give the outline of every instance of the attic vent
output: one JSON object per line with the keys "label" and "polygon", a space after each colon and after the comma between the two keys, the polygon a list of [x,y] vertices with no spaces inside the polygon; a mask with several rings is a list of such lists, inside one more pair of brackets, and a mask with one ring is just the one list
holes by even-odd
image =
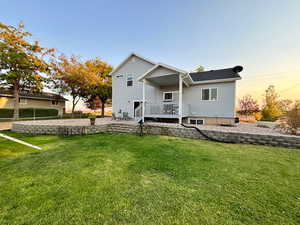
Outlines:
{"label": "attic vent", "polygon": [[136,60],[136,58],[134,57],[132,57],[131,62],[135,62]]}

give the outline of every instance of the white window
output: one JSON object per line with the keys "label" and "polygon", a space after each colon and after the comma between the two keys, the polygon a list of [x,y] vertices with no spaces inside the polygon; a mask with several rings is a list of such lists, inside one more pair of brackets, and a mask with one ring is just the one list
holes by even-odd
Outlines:
{"label": "white window", "polygon": [[201,99],[205,101],[216,101],[217,99],[218,93],[217,88],[203,88],[201,94]]}
{"label": "white window", "polygon": [[54,105],[58,105],[60,103],[58,101],[52,100],[51,104]]}
{"label": "white window", "polygon": [[27,99],[21,98],[19,98],[19,103],[24,105],[27,104]]}
{"label": "white window", "polygon": [[133,86],[133,77],[131,76],[127,76],[127,87],[129,87]]}
{"label": "white window", "polygon": [[164,92],[163,95],[163,100],[165,101],[169,101],[167,102],[172,101],[173,101],[173,92]]}

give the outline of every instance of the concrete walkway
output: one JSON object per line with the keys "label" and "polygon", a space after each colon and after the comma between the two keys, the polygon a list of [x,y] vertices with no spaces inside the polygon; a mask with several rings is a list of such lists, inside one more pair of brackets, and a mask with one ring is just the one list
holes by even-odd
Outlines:
{"label": "concrete walkway", "polygon": [[12,122],[0,122],[0,130],[7,130],[11,129],[12,125]]}
{"label": "concrete walkway", "polygon": [[33,148],[38,150],[42,150],[42,148],[31,144],[15,138],[11,137],[7,135],[3,134],[0,133],[0,137],[4,138],[17,143]]}

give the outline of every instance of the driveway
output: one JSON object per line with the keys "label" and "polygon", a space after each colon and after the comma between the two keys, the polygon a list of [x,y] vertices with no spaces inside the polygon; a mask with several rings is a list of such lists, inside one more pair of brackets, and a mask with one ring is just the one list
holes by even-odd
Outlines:
{"label": "driveway", "polygon": [[0,130],[6,130],[11,129],[12,123],[13,122],[0,122]]}

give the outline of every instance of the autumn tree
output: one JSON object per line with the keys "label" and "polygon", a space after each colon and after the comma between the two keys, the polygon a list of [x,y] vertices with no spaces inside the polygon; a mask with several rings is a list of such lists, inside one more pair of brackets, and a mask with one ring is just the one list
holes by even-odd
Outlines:
{"label": "autumn tree", "polygon": [[278,125],[278,128],[282,130],[284,132],[296,135],[298,135],[300,130],[300,100],[296,101],[295,102],[286,113],[286,121]]}
{"label": "autumn tree", "polygon": [[254,114],[255,113],[259,112],[259,106],[256,100],[251,97],[253,96],[249,95],[244,96],[240,101],[239,99],[239,108],[240,108],[238,112],[242,115],[244,115],[249,116]]}
{"label": "autumn tree", "polygon": [[265,92],[264,97],[264,102],[262,110],[262,120],[273,121],[274,121],[280,116],[284,113],[282,111],[282,107],[280,104],[279,94],[276,91],[274,86],[272,85],[270,85]]}
{"label": "autumn tree", "polygon": [[[96,109],[100,105],[101,109],[101,113],[102,117],[104,117],[104,113],[105,105],[110,98],[111,100],[112,92],[112,80],[110,75],[109,74],[112,70],[112,66],[111,66],[97,57],[96,59],[86,61],[85,64],[87,71],[91,76],[96,76],[97,78],[97,82],[91,85],[90,86],[85,94],[85,101],[88,107],[92,109]],[[98,103],[100,99],[101,104]]]}
{"label": "autumn tree", "polygon": [[42,73],[48,72],[49,67],[43,57],[48,56],[54,52],[54,49],[40,47],[38,40],[33,42],[26,40],[32,36],[31,33],[24,31],[24,25],[20,23],[17,27],[6,25],[0,22],[0,82],[1,86],[13,92],[14,100],[14,119],[19,119],[19,95],[21,91],[37,92],[42,90],[45,79]]}
{"label": "autumn tree", "polygon": [[67,94],[71,95],[72,99],[72,117],[76,106],[81,98],[86,95],[86,93],[90,87],[98,82],[98,78],[95,73],[91,73],[84,62],[81,61],[79,57],[75,56],[68,57],[62,54],[54,60],[51,61],[52,75],[53,83],[53,87],[61,94]]}
{"label": "autumn tree", "polygon": [[287,112],[287,124],[289,128],[291,133],[296,135],[300,129],[300,101],[296,101],[290,111]]}
{"label": "autumn tree", "polygon": [[291,110],[292,105],[293,101],[289,99],[281,99],[283,100],[279,100],[279,107],[282,113],[284,114]]}

